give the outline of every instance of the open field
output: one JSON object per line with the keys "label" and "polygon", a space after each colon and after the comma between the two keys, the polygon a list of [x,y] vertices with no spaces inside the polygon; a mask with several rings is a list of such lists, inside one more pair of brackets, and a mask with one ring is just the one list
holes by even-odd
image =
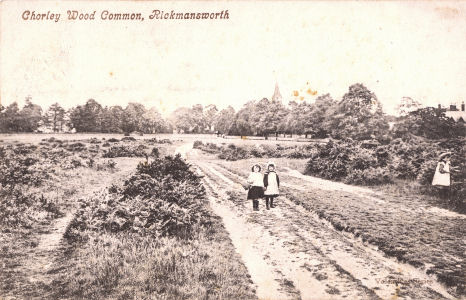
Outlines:
{"label": "open field", "polygon": [[[128,139],[121,141],[122,136],[74,135],[61,140],[62,135],[38,135],[32,139],[26,135],[18,135],[18,141],[12,136],[2,143],[1,205],[2,213],[0,236],[1,244],[0,299],[192,299],[203,298],[255,299],[254,286],[241,259],[234,249],[220,219],[213,214],[202,198],[202,193],[193,199],[204,212],[202,223],[194,223],[190,239],[169,235],[159,236],[160,228],[150,233],[142,227],[138,232],[118,225],[130,219],[122,219],[123,213],[130,213],[134,222],[143,216],[128,207],[122,206],[115,207],[105,200],[119,201],[121,197],[118,191],[108,192],[130,185],[138,164],[174,153],[181,142],[166,143],[162,138],[140,141]],[[154,157],[153,147],[159,150]],[[98,209],[88,209],[95,204]],[[32,144],[23,143],[32,140]],[[137,200],[132,202],[145,204]]]}
{"label": "open field", "polygon": [[[0,141],[9,142],[17,142],[38,143],[43,139],[53,137],[62,140],[83,140],[91,138],[105,139],[114,138],[122,139],[125,136],[123,134],[111,133],[43,133],[45,134],[37,133],[18,133],[12,134],[0,133]],[[138,140],[148,139],[156,137],[161,139],[180,140],[185,140],[189,141],[202,140],[206,142],[217,142],[245,144],[266,143],[276,143],[275,137],[270,137],[267,141],[262,137],[247,137],[243,139],[239,136],[227,136],[226,138],[218,137],[214,134],[146,134],[142,135],[130,135]],[[285,138],[280,137],[278,142],[283,143],[300,144],[307,139],[300,138],[298,142],[296,138]]]}
{"label": "open field", "polygon": [[[34,135],[1,135],[2,163],[7,171],[0,174],[2,215],[1,231],[0,298],[12,299],[313,299],[462,299],[465,294],[464,241],[465,215],[434,206],[427,198],[392,191],[388,188],[371,188],[345,184],[303,175],[307,159],[274,158],[281,180],[281,195],[277,200],[278,207],[266,211],[262,201],[259,212],[253,212],[242,185],[252,164],[258,162],[264,165],[271,157],[227,161],[192,147],[195,141],[241,145],[278,144],[275,140],[222,139],[211,135],[148,135],[125,138],[121,135],[85,134]],[[191,166],[186,165],[183,159],[162,158],[178,152]],[[284,145],[301,145],[300,141],[278,141]]]}

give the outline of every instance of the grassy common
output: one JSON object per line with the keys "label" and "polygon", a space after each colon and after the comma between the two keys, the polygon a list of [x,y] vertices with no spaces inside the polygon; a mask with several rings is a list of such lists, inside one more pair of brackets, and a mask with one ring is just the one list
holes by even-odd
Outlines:
{"label": "grassy common", "polygon": [[[0,148],[0,178],[1,190],[0,199],[1,223],[0,237],[2,244],[0,251],[3,263],[0,272],[0,295],[6,297],[63,299],[255,299],[255,290],[247,270],[236,253],[220,219],[211,212],[200,179],[191,170],[190,166],[178,156],[170,156],[180,142],[163,138],[102,137],[89,136],[85,139],[62,139],[42,136],[41,140],[31,144],[9,141]],[[70,214],[71,218],[57,249],[41,250],[41,238],[52,232],[52,224]],[[41,270],[34,262],[51,251],[48,270]]]}

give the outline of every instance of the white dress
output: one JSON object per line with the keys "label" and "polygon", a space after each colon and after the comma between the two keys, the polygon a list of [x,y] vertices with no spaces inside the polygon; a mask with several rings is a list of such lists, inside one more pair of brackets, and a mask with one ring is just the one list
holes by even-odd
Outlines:
{"label": "white dress", "polygon": [[268,175],[268,185],[265,191],[264,192],[265,195],[279,195],[279,191],[277,179],[277,174],[274,172],[269,172]]}
{"label": "white dress", "polygon": [[[450,164],[448,161],[447,163],[443,162],[439,162],[437,165],[435,173],[433,178],[432,185],[437,186],[450,186]],[[440,170],[440,166],[443,165],[443,171],[446,173],[441,173]]]}
{"label": "white dress", "polygon": [[247,182],[253,186],[263,187],[263,174],[258,172],[251,172],[247,180]]}

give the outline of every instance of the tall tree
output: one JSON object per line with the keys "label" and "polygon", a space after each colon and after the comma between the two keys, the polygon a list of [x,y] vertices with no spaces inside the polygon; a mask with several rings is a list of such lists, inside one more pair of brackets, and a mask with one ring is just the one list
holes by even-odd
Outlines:
{"label": "tall tree", "polygon": [[149,109],[142,115],[143,120],[142,121],[143,132],[148,133],[159,133],[164,131],[166,126],[164,121],[163,120],[161,115],[155,107],[153,107]]}
{"label": "tall tree", "polygon": [[357,83],[349,87],[349,90],[338,104],[329,108],[326,118],[326,128],[334,138],[343,138],[366,139],[381,137],[388,132],[388,123],[383,113],[381,104],[378,100],[375,94],[368,89],[362,84]]}
{"label": "tall tree", "polygon": [[213,129],[211,128],[214,127],[215,120],[217,116],[218,112],[218,110],[216,106],[212,104],[209,105],[204,108],[204,118],[206,125],[209,129],[209,131]]}
{"label": "tall tree", "polygon": [[142,133],[142,128],[143,118],[142,118],[146,111],[144,105],[137,103],[129,103],[125,109],[122,116],[122,128],[125,133],[129,133],[135,131],[141,131]]}
{"label": "tall tree", "polygon": [[200,104],[198,104],[193,106],[191,110],[190,121],[193,127],[192,132],[197,133],[202,133],[206,132],[207,128],[207,125],[203,110],[203,106]]}
{"label": "tall tree", "polygon": [[332,118],[331,113],[337,102],[328,93],[323,95],[318,96],[315,101],[311,106],[309,111],[306,117],[305,130],[305,134],[311,134],[315,138],[326,138],[331,128],[326,128],[325,124],[326,118]]}
{"label": "tall tree", "polygon": [[13,102],[13,103],[6,107],[0,116],[0,123],[2,127],[1,129],[3,133],[4,132],[20,132],[21,130],[21,125],[22,117],[21,117],[19,108],[17,102]]}
{"label": "tall tree", "polygon": [[217,115],[213,123],[214,126],[216,130],[223,134],[230,134],[230,131],[234,122],[235,112],[234,108],[230,106],[229,105],[226,109],[222,109]]}
{"label": "tall tree", "polygon": [[42,108],[38,105],[32,103],[31,98],[32,97],[28,97],[27,96],[25,105],[20,112],[20,130],[23,132],[32,132],[36,130],[37,129],[42,118]]}
{"label": "tall tree", "polygon": [[51,128],[53,132],[59,132],[63,131],[63,128],[65,124],[65,109],[61,107],[58,103],[53,103],[48,109],[45,114],[43,118],[44,124],[45,125]]}
{"label": "tall tree", "polygon": [[98,102],[93,99],[89,99],[84,106],[78,106],[71,110],[70,115],[70,122],[77,132],[101,132],[102,130],[101,123],[102,111],[103,111],[102,107]]}
{"label": "tall tree", "polygon": [[278,133],[280,126],[281,121],[286,118],[289,112],[287,108],[283,105],[281,101],[271,101],[265,98],[258,102],[256,113],[259,121],[255,124],[257,133],[267,136],[271,134]]}
{"label": "tall tree", "polygon": [[289,113],[285,119],[286,124],[282,125],[285,129],[284,131],[291,133],[300,134],[298,135],[304,134],[311,133],[307,131],[309,126],[308,123],[311,106],[308,102],[302,101],[299,104],[295,101],[291,101],[289,104],[290,110],[289,108]]}
{"label": "tall tree", "polygon": [[230,134],[241,135],[251,135],[254,133],[253,120],[253,115],[255,112],[255,108],[256,104],[255,101],[250,101],[243,105],[243,106],[237,113],[235,117],[234,121],[230,129]]}
{"label": "tall tree", "polygon": [[198,104],[191,108],[185,107],[181,107],[175,110],[170,116],[170,121],[173,127],[179,131],[187,133],[203,133],[208,131],[207,124],[203,111],[204,111],[202,105]]}
{"label": "tall tree", "polygon": [[187,107],[180,107],[173,111],[169,118],[170,122],[175,129],[180,132],[189,133],[190,133],[192,129],[191,118],[190,120],[191,109]]}

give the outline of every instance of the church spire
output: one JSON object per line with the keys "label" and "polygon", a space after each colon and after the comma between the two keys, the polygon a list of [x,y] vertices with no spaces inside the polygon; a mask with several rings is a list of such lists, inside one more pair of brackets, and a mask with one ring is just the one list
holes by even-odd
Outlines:
{"label": "church spire", "polygon": [[272,97],[272,101],[282,101],[282,96],[279,90],[278,83],[278,81],[275,86],[275,88],[274,93]]}

